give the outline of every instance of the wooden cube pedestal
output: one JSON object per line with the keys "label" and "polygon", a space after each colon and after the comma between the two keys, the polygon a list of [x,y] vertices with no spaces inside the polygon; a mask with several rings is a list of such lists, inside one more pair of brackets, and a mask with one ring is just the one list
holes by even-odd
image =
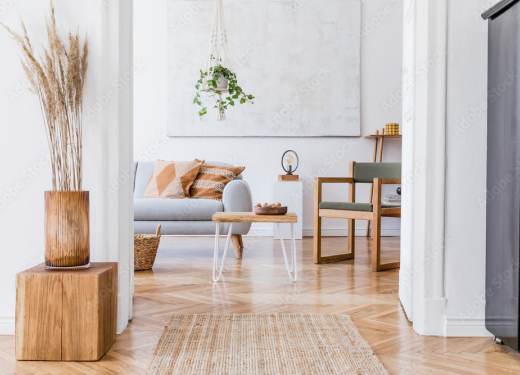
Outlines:
{"label": "wooden cube pedestal", "polygon": [[46,271],[43,263],[16,275],[16,360],[84,361],[97,361],[110,349],[116,338],[118,279],[117,263],[91,263],[91,269],[75,271]]}

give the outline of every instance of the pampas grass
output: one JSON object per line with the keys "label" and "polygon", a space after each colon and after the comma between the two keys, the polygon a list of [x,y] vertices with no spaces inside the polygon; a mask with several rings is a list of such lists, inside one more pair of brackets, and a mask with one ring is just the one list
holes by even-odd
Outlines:
{"label": "pampas grass", "polygon": [[53,190],[67,191],[80,191],[82,187],[82,119],[83,91],[88,64],[88,44],[86,37],[82,48],[80,41],[79,34],[68,33],[68,49],[57,34],[54,4],[51,0],[48,19],[46,19],[48,47],[43,49],[43,56],[36,54],[29,38],[24,22],[20,18],[22,33],[17,33],[2,24],[22,50],[21,63],[31,85],[30,89],[32,93],[38,95],[44,120],[49,147],[52,167],[52,184]]}

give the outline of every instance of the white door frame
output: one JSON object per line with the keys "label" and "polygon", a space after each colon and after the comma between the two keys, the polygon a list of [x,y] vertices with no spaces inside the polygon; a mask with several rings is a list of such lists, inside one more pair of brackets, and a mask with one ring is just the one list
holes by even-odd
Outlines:
{"label": "white door frame", "polygon": [[[413,77],[411,96],[404,100],[405,129],[403,139],[403,209],[405,218],[402,227],[402,257],[400,276],[400,297],[415,331],[423,335],[444,335],[446,326],[444,284],[445,242],[445,204],[446,118],[447,66],[446,62],[447,46],[447,0],[410,0],[404,8],[405,16],[404,41],[413,41],[413,45],[405,48],[404,61],[413,61],[412,66],[413,71],[405,74]],[[408,38],[410,31],[415,35]]]}
{"label": "white door frame", "polygon": [[104,83],[99,88],[101,97],[110,91],[114,96],[103,112],[103,123],[108,150],[106,150],[108,173],[107,179],[108,185],[104,193],[106,197],[107,233],[108,253],[118,252],[109,258],[118,260],[118,296],[117,333],[121,333],[127,326],[130,319],[132,319],[133,287],[134,274],[133,269],[133,125],[133,43],[132,26],[133,0],[114,0],[105,2],[101,7],[103,23],[102,27],[103,51],[98,51],[101,55],[103,78]]}
{"label": "white door frame", "polygon": [[403,7],[404,16],[403,35],[403,102],[402,159],[402,190],[403,194],[401,228],[401,255],[399,279],[399,294],[402,305],[409,320],[413,321],[412,299],[413,295],[413,217],[413,197],[414,169],[413,157],[414,153],[413,142],[414,129],[413,124],[415,89],[415,57],[414,53],[415,37],[415,0],[405,0]]}

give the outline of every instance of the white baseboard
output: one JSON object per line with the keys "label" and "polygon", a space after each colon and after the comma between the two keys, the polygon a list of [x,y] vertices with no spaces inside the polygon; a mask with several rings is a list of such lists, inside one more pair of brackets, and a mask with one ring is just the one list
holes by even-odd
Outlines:
{"label": "white baseboard", "polygon": [[493,335],[486,329],[485,324],[485,317],[474,317],[462,318],[458,316],[446,316],[446,328],[445,337],[492,337]]}
{"label": "white baseboard", "polygon": [[15,317],[0,317],[0,335],[14,335],[15,333]]}

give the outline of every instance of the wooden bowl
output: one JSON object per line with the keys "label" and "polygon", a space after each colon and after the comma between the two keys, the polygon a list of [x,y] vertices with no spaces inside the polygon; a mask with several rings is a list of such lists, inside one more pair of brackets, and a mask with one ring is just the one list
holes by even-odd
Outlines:
{"label": "wooden bowl", "polygon": [[258,215],[284,215],[288,212],[288,207],[286,206],[284,207],[254,207],[254,213]]}

